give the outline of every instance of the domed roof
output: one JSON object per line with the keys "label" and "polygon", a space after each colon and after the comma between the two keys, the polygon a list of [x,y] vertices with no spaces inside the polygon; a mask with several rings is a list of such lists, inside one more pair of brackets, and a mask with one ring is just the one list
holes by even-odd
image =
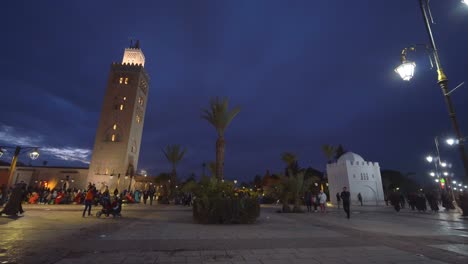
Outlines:
{"label": "domed roof", "polygon": [[341,156],[338,160],[339,163],[349,161],[354,162],[358,161],[359,162],[364,162],[364,159],[359,155],[355,153],[351,152],[347,152]]}

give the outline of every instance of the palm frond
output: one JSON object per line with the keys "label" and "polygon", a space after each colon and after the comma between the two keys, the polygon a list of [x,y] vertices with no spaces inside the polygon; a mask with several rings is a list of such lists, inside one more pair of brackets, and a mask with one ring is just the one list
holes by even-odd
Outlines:
{"label": "palm frond", "polygon": [[165,149],[162,150],[167,160],[175,166],[183,157],[187,149],[185,147],[185,149],[181,151],[181,146],[176,144],[172,145],[167,145]]}
{"label": "palm frond", "polygon": [[226,129],[231,122],[240,111],[240,107],[236,107],[229,111],[229,102],[227,98],[220,99],[219,97],[215,97],[210,99],[210,107],[207,109],[202,109],[202,113],[201,118],[207,120],[216,130],[219,136],[223,136]]}
{"label": "palm frond", "polygon": [[284,152],[281,156],[281,158],[287,165],[289,167],[297,161],[297,158],[295,154],[291,152]]}

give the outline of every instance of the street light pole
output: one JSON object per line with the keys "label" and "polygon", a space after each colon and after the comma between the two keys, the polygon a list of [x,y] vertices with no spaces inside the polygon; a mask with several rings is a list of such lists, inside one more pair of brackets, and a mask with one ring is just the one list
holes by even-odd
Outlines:
{"label": "street light pole", "polygon": [[7,182],[8,186],[10,186],[13,179],[15,168],[16,170],[16,165],[18,158],[19,155],[21,151],[21,147],[19,146],[18,145],[15,149],[14,155],[12,161],[10,165],[9,177]]}
{"label": "street light pole", "polygon": [[463,163],[465,175],[465,180],[468,181],[468,158],[465,150],[463,138],[456,116],[455,110],[448,89],[448,79],[443,70],[441,64],[437,49],[430,24],[429,18],[427,12],[428,4],[428,0],[419,0],[421,11],[422,12],[425,25],[432,48],[438,75],[438,83],[443,93],[453,128],[455,131],[456,136],[459,141],[458,145],[461,158]]}

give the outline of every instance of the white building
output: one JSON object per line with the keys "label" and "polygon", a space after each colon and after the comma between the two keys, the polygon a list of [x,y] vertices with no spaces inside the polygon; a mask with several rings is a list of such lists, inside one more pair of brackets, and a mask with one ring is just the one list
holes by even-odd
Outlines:
{"label": "white building", "polygon": [[370,162],[366,161],[359,155],[351,152],[347,152],[340,157],[336,163],[327,164],[327,171],[330,195],[330,200],[335,205],[337,201],[336,194],[342,192],[343,187],[347,187],[351,194],[351,204],[355,205],[359,204],[358,198],[358,194],[361,194],[364,205],[385,205],[381,176],[379,164],[376,162]]}

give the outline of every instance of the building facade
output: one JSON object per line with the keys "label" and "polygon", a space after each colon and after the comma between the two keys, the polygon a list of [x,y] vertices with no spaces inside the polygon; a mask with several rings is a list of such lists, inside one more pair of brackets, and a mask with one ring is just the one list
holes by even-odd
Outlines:
{"label": "building facade", "polygon": [[384,195],[379,164],[376,162],[370,162],[366,161],[359,155],[351,152],[347,152],[340,157],[335,163],[327,164],[327,171],[330,195],[330,199],[333,204],[337,203],[336,194],[342,192],[343,187],[347,187],[351,194],[351,204],[355,205],[360,204],[358,198],[358,194],[361,194],[364,205],[384,205]]}
{"label": "building facade", "polygon": [[[43,187],[53,189],[66,189],[73,188],[82,189],[86,188],[87,183],[88,169],[87,167],[65,167],[43,166],[17,166],[13,174],[12,185],[22,182],[26,183],[28,186],[39,187]],[[7,177],[10,166],[0,166],[0,177],[3,178]]]}
{"label": "building facade", "polygon": [[116,188],[120,190],[124,189],[131,188],[132,184],[123,184],[124,179],[130,178],[131,180],[137,169],[147,102],[149,87],[149,77],[144,68],[145,62],[145,58],[137,40],[135,45],[125,49],[122,61],[121,63],[113,63],[111,67],[101,113],[95,139],[88,175],[87,181],[95,184],[99,188],[103,188],[107,186],[112,190]]}

